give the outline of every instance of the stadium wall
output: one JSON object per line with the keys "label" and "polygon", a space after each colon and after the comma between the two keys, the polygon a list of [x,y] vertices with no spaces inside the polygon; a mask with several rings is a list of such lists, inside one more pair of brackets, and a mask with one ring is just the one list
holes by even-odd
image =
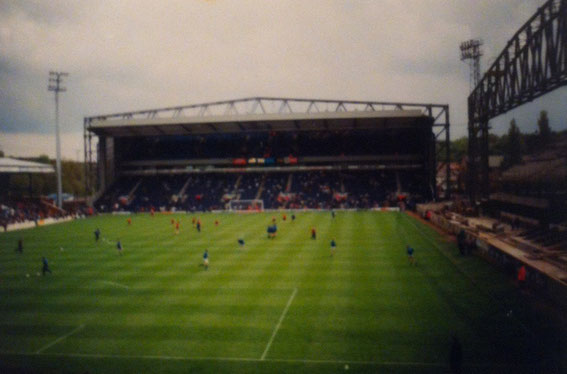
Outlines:
{"label": "stadium wall", "polygon": [[[365,211],[369,211],[380,212],[384,211],[393,212],[399,212],[402,210],[398,207],[381,207],[383,208],[360,209],[344,209],[340,208],[334,209],[308,209],[310,208],[302,209],[266,209],[260,212],[253,210],[249,211],[249,213],[260,213],[265,212],[269,213],[286,212],[321,212],[342,211],[346,212]],[[213,213],[217,214],[222,213],[241,213],[244,211],[218,210],[212,210],[209,212],[198,212],[199,214],[206,213]],[[171,214],[175,213],[190,214],[196,213],[196,212],[181,210],[177,211],[173,210],[174,211],[160,211],[159,214]],[[137,213],[129,211],[116,211],[109,214],[116,215],[124,215],[137,214]],[[103,214],[108,214],[106,213],[100,213]]]}
{"label": "stadium wall", "polygon": [[14,231],[42,226],[55,224],[67,222],[76,219],[72,217],[65,217],[59,219],[53,218],[49,218],[36,221],[29,221],[7,225],[6,231]]}

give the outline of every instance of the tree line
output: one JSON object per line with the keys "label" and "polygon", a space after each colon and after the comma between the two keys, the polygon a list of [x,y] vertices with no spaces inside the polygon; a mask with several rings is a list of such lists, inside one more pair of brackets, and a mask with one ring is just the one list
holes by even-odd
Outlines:
{"label": "tree line", "polygon": [[[522,133],[517,125],[515,119],[511,120],[507,133],[500,136],[493,134],[489,134],[489,149],[490,155],[499,155],[504,156],[502,168],[508,168],[522,162],[522,156],[533,154],[551,144],[556,134],[567,134],[567,130],[556,132],[552,131],[549,122],[547,111],[541,111],[537,124],[537,130],[533,133]],[[451,142],[451,159],[455,162],[459,162],[468,154],[468,137],[462,137]]]}
{"label": "tree line", "polygon": [[[71,194],[78,198],[84,197],[85,193],[85,188],[84,184],[85,178],[84,162],[79,162],[67,160],[61,160],[62,178],[62,192]],[[56,173],[48,173],[44,174],[31,174],[31,192],[33,196],[45,196],[57,192],[57,180]],[[12,197],[27,197],[30,193],[30,174],[12,174],[9,178],[9,192]],[[45,155],[40,155],[39,157],[22,159],[28,161],[49,164],[55,167],[55,160],[51,159]],[[5,155],[0,150],[0,158]]]}

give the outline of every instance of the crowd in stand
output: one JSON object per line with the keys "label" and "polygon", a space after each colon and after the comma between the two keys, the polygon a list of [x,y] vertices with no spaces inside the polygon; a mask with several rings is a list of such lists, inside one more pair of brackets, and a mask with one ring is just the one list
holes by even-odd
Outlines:
{"label": "crowd in stand", "polygon": [[[151,209],[160,210],[209,210],[224,209],[230,200],[263,200],[265,208],[316,209],[346,208],[363,209],[395,204],[398,194],[402,191],[421,196],[425,199],[431,198],[431,192],[423,183],[424,175],[405,175],[400,179],[402,172],[368,171],[309,171],[299,170],[292,172],[278,172],[218,173],[214,172],[132,177],[120,177],[95,203],[97,209],[104,211],[127,210],[142,211]],[[245,163],[251,159],[278,164],[298,165],[298,157],[322,156],[326,157],[396,155],[423,155],[427,152],[425,139],[431,135],[428,126],[392,130],[376,129],[325,130],[313,131],[218,133],[203,135],[192,135],[141,137],[121,137],[114,139],[115,161],[117,165],[129,161],[156,160],[224,159],[239,160]],[[323,162],[318,159],[309,162]]]}
{"label": "crowd in stand", "polygon": [[73,215],[86,213],[82,211],[63,211],[55,209],[43,200],[41,199],[21,199],[19,200],[8,200],[0,202],[0,225],[3,231],[7,231],[9,225],[30,222],[35,222],[36,224],[40,221],[47,218],[62,218]]}
{"label": "crowd in stand", "polygon": [[210,173],[185,175],[124,178],[116,182],[96,203],[97,209],[104,211],[129,210],[137,211],[158,210],[195,210],[204,211],[225,209],[229,200],[251,200],[257,198],[263,200],[265,209],[277,209],[281,208],[294,209],[330,209],[334,208],[365,209],[396,205],[398,201],[400,191],[424,197],[424,188],[414,181],[420,177],[410,173],[404,175],[400,173],[376,171],[343,172],[335,171],[301,171],[303,172],[257,173],[236,174],[232,173]]}
{"label": "crowd in stand", "polygon": [[17,201],[12,201],[10,202],[6,202],[1,205],[1,211],[0,213],[2,224],[4,227],[9,224],[26,222],[27,221],[35,221],[39,219],[47,214],[41,207],[36,204],[31,202]]}
{"label": "crowd in stand", "polygon": [[[287,191],[287,185],[290,175],[289,173],[278,173],[274,174],[266,175],[263,190],[261,197],[263,198],[265,204],[265,208],[270,209],[275,209],[287,206],[285,194],[290,191]],[[280,196],[281,192],[284,194]]]}
{"label": "crowd in stand", "polygon": [[239,184],[236,191],[239,196],[239,199],[244,200],[250,200],[255,198],[259,191],[261,185],[263,174],[257,173],[249,173],[247,174],[243,174]]}

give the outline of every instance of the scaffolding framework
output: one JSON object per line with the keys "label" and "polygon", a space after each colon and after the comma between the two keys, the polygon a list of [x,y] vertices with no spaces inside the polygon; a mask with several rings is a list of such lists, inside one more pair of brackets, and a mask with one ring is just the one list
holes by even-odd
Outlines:
{"label": "scaffolding framework", "polygon": [[489,132],[489,120],[524,104],[567,84],[567,0],[549,0],[524,24],[508,42],[506,46],[482,78],[468,98],[468,124],[469,142],[468,189],[471,202],[476,202],[480,199],[488,198],[490,191],[488,156],[489,152],[488,138]]}

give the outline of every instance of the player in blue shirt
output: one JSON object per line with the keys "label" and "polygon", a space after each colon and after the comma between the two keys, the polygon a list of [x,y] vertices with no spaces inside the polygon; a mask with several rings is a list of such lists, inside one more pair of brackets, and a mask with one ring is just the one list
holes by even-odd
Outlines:
{"label": "player in blue shirt", "polygon": [[268,234],[268,238],[273,239],[275,238],[277,231],[277,227],[274,223],[273,225],[268,226],[267,231]]}
{"label": "player in blue shirt", "polygon": [[18,241],[17,247],[16,248],[16,252],[23,253],[23,240],[20,238]]}
{"label": "player in blue shirt", "polygon": [[99,241],[101,232],[100,232],[99,228],[95,228],[97,229],[94,231],[95,239],[96,243],[97,242]]}
{"label": "player in blue shirt", "polygon": [[208,250],[205,250],[204,254],[203,255],[203,265],[205,269],[206,270],[207,270],[209,265],[209,259]]}
{"label": "player in blue shirt", "polygon": [[49,270],[48,261],[45,257],[42,257],[42,261],[43,265],[42,270],[43,276],[45,276],[46,272],[52,273],[50,269]]}
{"label": "player in blue shirt", "polygon": [[238,243],[242,248],[245,244],[245,243],[244,239],[240,238],[239,240],[238,238]]}
{"label": "player in blue shirt", "polygon": [[414,254],[414,250],[411,246],[407,245],[407,249],[406,247],[409,262],[411,263],[409,264],[415,264],[415,260],[413,254]]}
{"label": "player in blue shirt", "polygon": [[116,245],[119,255],[121,255],[122,251],[123,248],[121,243],[119,239],[118,240]]}
{"label": "player in blue shirt", "polygon": [[335,238],[333,238],[330,243],[331,255],[331,257],[335,255],[334,254],[336,250],[336,243],[334,239]]}
{"label": "player in blue shirt", "polygon": [[294,215],[296,214],[292,214],[291,217],[292,222],[295,221],[296,216]]}

